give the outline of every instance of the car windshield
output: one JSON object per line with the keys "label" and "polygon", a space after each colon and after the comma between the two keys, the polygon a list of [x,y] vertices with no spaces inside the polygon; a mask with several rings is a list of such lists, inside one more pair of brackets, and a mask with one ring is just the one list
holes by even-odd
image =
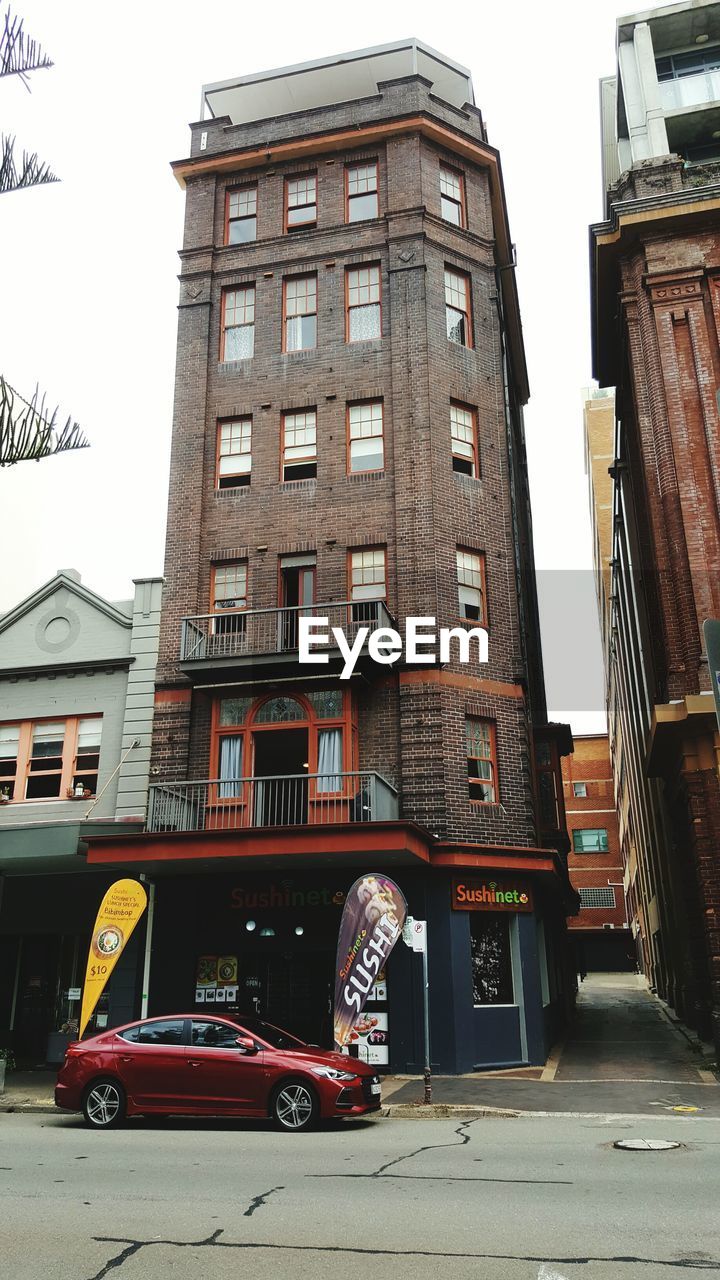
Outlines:
{"label": "car windshield", "polygon": [[233,1019],[241,1029],[245,1030],[251,1035],[256,1036],[275,1049],[294,1050],[301,1050],[307,1047],[304,1042],[273,1025],[253,1017],[247,1018],[239,1016]]}

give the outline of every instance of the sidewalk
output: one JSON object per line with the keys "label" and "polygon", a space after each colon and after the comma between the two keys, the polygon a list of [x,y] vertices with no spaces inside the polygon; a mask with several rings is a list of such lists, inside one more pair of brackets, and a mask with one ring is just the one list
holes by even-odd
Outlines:
{"label": "sidewalk", "polygon": [[[720,1117],[720,1082],[658,999],[649,992],[644,979],[631,974],[595,974],[587,976],[579,993],[576,1019],[566,1042],[552,1053],[545,1068],[519,1068],[515,1072],[477,1073],[461,1076],[434,1076],[432,1081],[433,1107],[422,1106],[423,1082],[420,1077],[388,1076],[383,1081],[384,1113],[396,1117],[495,1113],[516,1114],[526,1112],[665,1115],[680,1107],[680,1114]],[[54,1112],[53,1092],[56,1071],[42,1068],[8,1075],[5,1093],[0,1096],[0,1111]]]}

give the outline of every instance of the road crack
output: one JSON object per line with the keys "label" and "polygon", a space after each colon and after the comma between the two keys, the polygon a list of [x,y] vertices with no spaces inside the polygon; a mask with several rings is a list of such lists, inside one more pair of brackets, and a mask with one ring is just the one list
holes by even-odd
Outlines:
{"label": "road crack", "polygon": [[470,1142],[470,1134],[461,1132],[472,1124],[477,1123],[476,1118],[462,1123],[453,1131],[460,1138],[459,1142],[438,1143],[422,1146],[404,1155],[397,1157],[383,1165],[377,1170],[368,1175],[336,1175],[340,1176],[351,1176],[380,1177],[384,1175],[386,1170],[425,1151],[451,1147],[458,1147],[466,1145]]}
{"label": "road crack", "polygon": [[273,1193],[284,1189],[284,1186],[278,1186],[256,1196],[252,1199],[249,1206],[245,1211],[243,1215],[249,1217],[260,1207],[265,1204],[267,1200]]}

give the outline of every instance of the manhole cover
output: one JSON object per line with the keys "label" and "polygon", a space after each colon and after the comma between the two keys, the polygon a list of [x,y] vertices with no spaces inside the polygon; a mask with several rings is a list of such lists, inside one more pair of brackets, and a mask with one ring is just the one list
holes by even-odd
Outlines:
{"label": "manhole cover", "polygon": [[679,1148],[681,1144],[679,1142],[657,1139],[649,1139],[638,1138],[632,1139],[619,1140],[613,1143],[614,1148],[622,1150],[637,1151],[665,1151]]}
{"label": "manhole cover", "polygon": [[697,1106],[689,1105],[676,1105],[672,1107],[673,1112],[686,1113],[694,1113],[700,1110]]}

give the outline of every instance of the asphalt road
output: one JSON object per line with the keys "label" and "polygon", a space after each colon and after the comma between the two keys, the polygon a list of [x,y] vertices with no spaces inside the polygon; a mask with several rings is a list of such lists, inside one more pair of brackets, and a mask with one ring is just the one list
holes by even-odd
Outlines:
{"label": "asphalt road", "polygon": [[[411,1280],[673,1280],[690,1271],[720,1277],[720,1118],[668,1116],[628,1120],[551,1118],[452,1120],[373,1120],[325,1129],[310,1135],[286,1135],[249,1122],[140,1121],[107,1133],[88,1132],[77,1117],[4,1114],[0,1119],[0,1256],[3,1274],[15,1280],[166,1280],[234,1280],[248,1274],[255,1280],[314,1280],[370,1272]],[[613,1140],[632,1136],[672,1138],[684,1144],[678,1151],[631,1154],[612,1150]]]}

